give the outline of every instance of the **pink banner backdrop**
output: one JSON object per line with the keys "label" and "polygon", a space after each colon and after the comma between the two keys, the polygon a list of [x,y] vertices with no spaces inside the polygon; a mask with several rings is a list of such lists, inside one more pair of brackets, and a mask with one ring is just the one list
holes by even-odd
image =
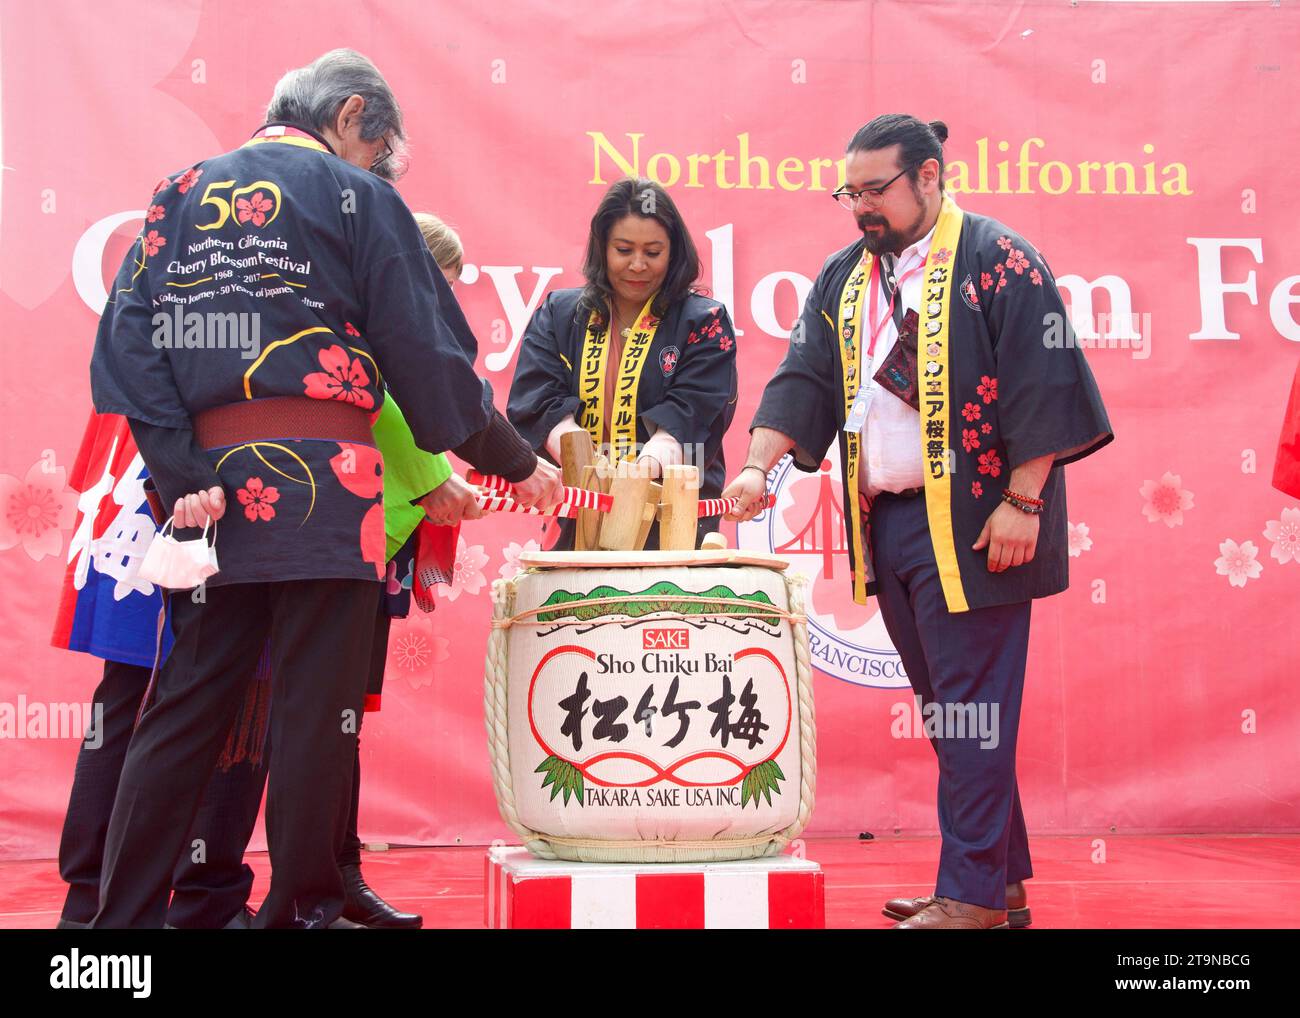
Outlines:
{"label": "pink banner backdrop", "polygon": [[[966,209],[1004,219],[1040,247],[1059,277],[1111,414],[1117,442],[1069,471],[1070,591],[1036,605],[1018,761],[1025,811],[1034,832],[1295,830],[1300,824],[1300,715],[1295,698],[1300,588],[1300,504],[1270,487],[1273,452],[1300,345],[1300,204],[1292,179],[1300,27],[1295,4],[879,3],[449,3],[55,2],[3,4],[0,79],[0,365],[0,708],[12,721],[0,743],[0,859],[54,854],[78,739],[42,737],[19,706],[84,702],[97,682],[98,661],[48,646],[57,597],[74,534],[74,496],[66,482],[89,411],[88,358],[106,283],[140,225],[152,184],[163,174],[243,142],[282,72],[340,44],[366,52],[388,76],[407,112],[414,160],[400,188],[413,209],[430,209],[460,228],[469,261],[457,292],[480,339],[480,366],[504,405],[525,320],[549,288],[575,285],[589,217],[606,185],[630,169],[669,185],[703,254],[706,284],[737,323],[742,393],[726,456],[738,465],[759,391],[783,354],[798,304],[827,254],[854,239],[853,221],[829,199],[849,134],[876,113],[903,110],[949,123],[949,190]],[[400,843],[478,843],[505,836],[490,789],[481,696],[489,584],[547,538],[537,518],[506,515],[464,527],[453,586],[440,590],[437,610],[394,627],[383,711],[365,722],[362,837]],[[820,755],[814,834],[934,830],[935,768],[908,695],[875,609],[850,604],[832,477],[780,472],[776,508],[738,536],[744,546],[781,549],[814,578],[812,616]]]}

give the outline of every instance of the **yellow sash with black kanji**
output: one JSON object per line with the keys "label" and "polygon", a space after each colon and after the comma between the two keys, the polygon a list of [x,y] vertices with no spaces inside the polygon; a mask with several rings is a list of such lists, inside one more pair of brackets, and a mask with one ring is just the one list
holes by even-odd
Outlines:
{"label": "yellow sash with black kanji", "polygon": [[[949,346],[950,303],[955,288],[952,278],[963,219],[962,210],[945,195],[923,271],[923,284],[918,345],[927,355],[919,358],[921,415],[920,440],[925,473],[925,493],[930,535],[949,612],[962,612],[968,609],[956,554],[951,511],[952,424],[950,418],[950,369]],[[838,321],[846,421],[850,414],[862,381],[861,340],[863,333],[863,294],[873,259],[866,249],[859,264],[850,275],[841,294]],[[850,432],[844,435],[848,535],[856,567],[853,578],[855,603],[866,604],[866,550],[863,546],[859,498],[861,435]],[[941,262],[935,260],[936,252],[945,252]]]}
{"label": "yellow sash with black kanji", "polygon": [[611,462],[634,459],[637,445],[637,396],[641,371],[659,325],[659,319],[651,314],[653,294],[640,311],[625,346],[613,397],[614,407],[605,407],[605,382],[612,322],[603,325],[596,310],[590,314],[580,365],[579,395],[585,403],[580,423],[586,429],[598,449],[604,441],[607,419],[609,428]]}

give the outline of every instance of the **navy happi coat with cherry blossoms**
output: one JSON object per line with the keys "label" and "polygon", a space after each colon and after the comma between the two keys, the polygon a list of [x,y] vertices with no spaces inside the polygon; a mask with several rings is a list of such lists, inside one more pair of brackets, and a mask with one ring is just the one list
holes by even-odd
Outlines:
{"label": "navy happi coat with cherry blossoms", "polygon": [[[150,200],[143,230],[115,278],[99,327],[91,370],[95,408],[164,429],[190,430],[194,415],[214,407],[269,397],[295,396],[344,403],[361,413],[376,414],[389,388],[398,399],[418,446],[432,453],[455,447],[488,425],[492,391],[475,373],[476,342],[409,209],[390,183],[335,156],[318,136],[290,126],[270,124],[245,145],[161,180]],[[274,427],[256,440],[202,452],[227,494],[229,508],[217,532],[220,570],[207,584],[323,578],[380,579],[386,562],[382,457],[372,442],[303,439]]]}

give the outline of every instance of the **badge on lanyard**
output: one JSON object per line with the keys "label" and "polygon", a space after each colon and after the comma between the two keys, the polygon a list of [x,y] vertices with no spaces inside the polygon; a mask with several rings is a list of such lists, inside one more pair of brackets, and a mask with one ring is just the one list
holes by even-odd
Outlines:
{"label": "badge on lanyard", "polygon": [[878,388],[875,382],[871,381],[861,386],[855,398],[843,429],[846,433],[860,434],[864,428],[870,407]]}

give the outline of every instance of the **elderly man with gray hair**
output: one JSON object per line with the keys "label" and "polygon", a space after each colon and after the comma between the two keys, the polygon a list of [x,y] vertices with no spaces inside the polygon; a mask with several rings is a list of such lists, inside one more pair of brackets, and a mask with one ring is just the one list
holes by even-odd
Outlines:
{"label": "elderly man with gray hair", "polygon": [[[119,272],[99,326],[91,369],[95,409],[125,416],[165,505],[172,506],[177,543],[162,547],[180,587],[194,584],[192,545],[220,519],[219,572],[168,597],[175,642],[128,749],[107,834],[97,927],[161,927],[175,860],[183,850],[198,802],[268,639],[273,679],[267,830],[273,870],[270,889],[253,925],[324,929],[340,916],[346,895],[336,860],[344,829],[385,551],[382,462],[370,422],[391,388],[421,449],[452,450],[481,470],[511,480],[517,501],[546,508],[559,494],[559,473],[538,458],[493,406],[491,389],[475,373],[476,342],[406,205],[389,183],[405,166],[402,112],[381,73],[360,53],[336,49],[279,81],[264,124],[245,145],[167,176],[154,191],[145,227]],[[254,345],[228,342],[231,322],[261,338]]]}

